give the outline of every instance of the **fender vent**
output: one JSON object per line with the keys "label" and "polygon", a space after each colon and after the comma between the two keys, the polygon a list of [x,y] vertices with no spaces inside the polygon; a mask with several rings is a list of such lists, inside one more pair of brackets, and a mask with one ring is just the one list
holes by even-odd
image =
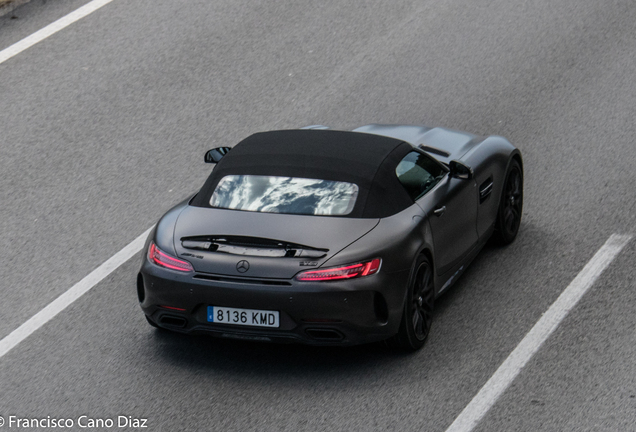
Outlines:
{"label": "fender vent", "polygon": [[479,194],[480,204],[487,200],[490,195],[491,195],[493,188],[493,179],[492,174],[488,179],[481,184],[479,188]]}

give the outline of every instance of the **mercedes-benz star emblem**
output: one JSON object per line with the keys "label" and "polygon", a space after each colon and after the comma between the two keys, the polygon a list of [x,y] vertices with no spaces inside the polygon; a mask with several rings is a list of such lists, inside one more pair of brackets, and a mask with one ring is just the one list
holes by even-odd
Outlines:
{"label": "mercedes-benz star emblem", "polygon": [[236,266],[236,270],[241,273],[244,273],[248,271],[250,266],[248,261],[244,260],[242,260],[238,262]]}

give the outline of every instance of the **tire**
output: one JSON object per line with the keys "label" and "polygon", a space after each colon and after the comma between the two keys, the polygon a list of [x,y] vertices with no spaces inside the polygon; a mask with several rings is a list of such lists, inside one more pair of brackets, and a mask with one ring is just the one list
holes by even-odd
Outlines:
{"label": "tire", "polygon": [[512,243],[516,238],[520,225],[523,207],[523,173],[520,165],[517,160],[512,160],[506,174],[506,178],[499,205],[495,227],[494,238],[496,244],[505,245]]}
{"label": "tire", "polygon": [[398,333],[389,340],[389,345],[411,351],[419,350],[424,344],[430,331],[433,314],[434,302],[433,267],[429,259],[425,255],[420,255],[417,260],[414,269],[413,275],[409,284],[404,308]]}

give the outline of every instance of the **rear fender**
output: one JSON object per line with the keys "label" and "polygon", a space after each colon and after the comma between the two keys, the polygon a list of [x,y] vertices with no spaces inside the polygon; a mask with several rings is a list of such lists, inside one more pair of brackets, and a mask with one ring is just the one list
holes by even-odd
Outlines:
{"label": "rear fender", "polygon": [[[415,262],[419,254],[427,254],[432,258],[434,254],[432,234],[426,215],[418,205],[414,205],[397,214],[380,220],[378,226],[324,263],[322,267],[333,266],[361,261],[378,257],[383,259],[380,271],[387,274],[409,274],[408,278],[403,279],[410,282]],[[394,292],[387,296],[391,313],[400,315],[403,309],[407,285],[393,288],[400,292]],[[436,291],[440,282],[436,277],[435,282]]]}

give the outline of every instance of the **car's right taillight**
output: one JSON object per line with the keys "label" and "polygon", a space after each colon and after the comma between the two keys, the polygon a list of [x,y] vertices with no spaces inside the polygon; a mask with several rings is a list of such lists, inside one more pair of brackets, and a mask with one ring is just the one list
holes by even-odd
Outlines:
{"label": "car's right taillight", "polygon": [[313,270],[302,272],[296,275],[295,279],[301,281],[331,281],[336,280],[349,279],[371,275],[377,273],[380,268],[382,262],[380,258],[378,258],[364,262],[342,266],[334,267],[323,269]]}
{"label": "car's right taillight", "polygon": [[155,243],[151,241],[148,251],[148,257],[149,261],[159,266],[167,268],[173,270],[184,272],[189,272],[194,271],[192,264],[186,261],[181,260],[166,253],[157,247]]}

